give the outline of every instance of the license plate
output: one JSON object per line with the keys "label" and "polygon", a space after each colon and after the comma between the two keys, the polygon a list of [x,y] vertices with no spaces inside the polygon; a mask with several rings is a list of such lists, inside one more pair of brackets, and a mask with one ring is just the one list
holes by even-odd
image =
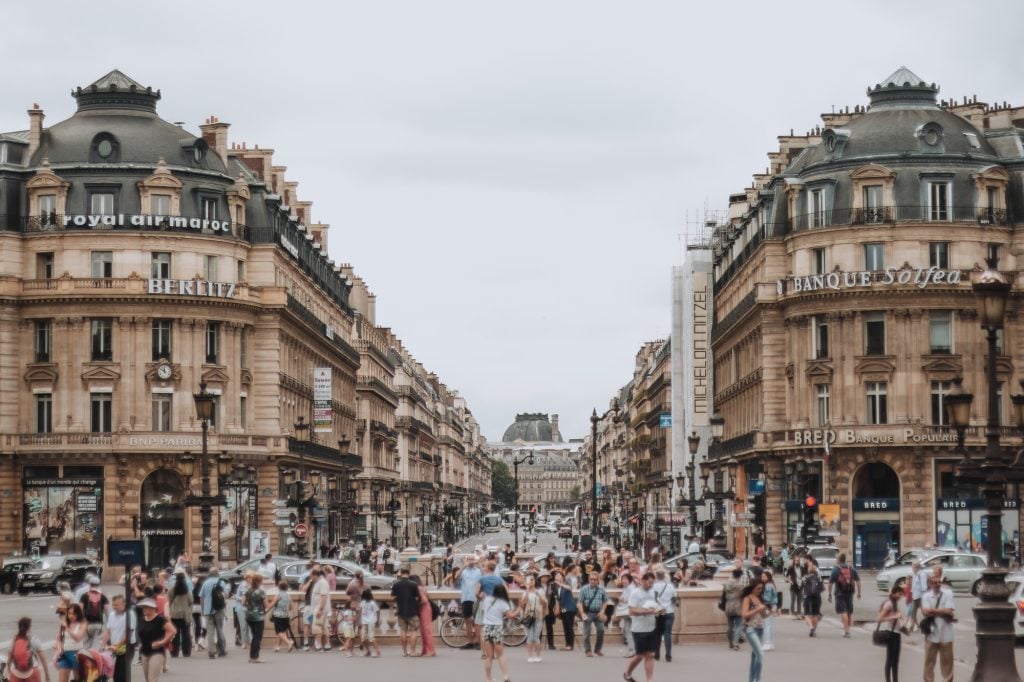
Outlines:
{"label": "license plate", "polygon": [[34,587],[36,583],[29,581],[27,581],[22,583],[23,588],[24,587]]}

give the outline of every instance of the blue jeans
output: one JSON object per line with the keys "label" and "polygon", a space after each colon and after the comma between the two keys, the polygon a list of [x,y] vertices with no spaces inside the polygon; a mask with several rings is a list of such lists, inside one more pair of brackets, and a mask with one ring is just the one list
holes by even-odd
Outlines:
{"label": "blue jeans", "polygon": [[749,677],[748,678],[749,682],[759,682],[761,677],[762,665],[762,650],[761,639],[763,635],[763,628],[746,627],[746,635],[751,647],[751,657]]}
{"label": "blue jeans", "polygon": [[672,632],[674,624],[675,613],[664,614],[664,631],[662,636],[666,657],[670,657],[672,652]]}
{"label": "blue jeans", "polygon": [[728,615],[728,641],[730,646],[738,646],[739,641],[742,631],[742,617],[738,615]]}

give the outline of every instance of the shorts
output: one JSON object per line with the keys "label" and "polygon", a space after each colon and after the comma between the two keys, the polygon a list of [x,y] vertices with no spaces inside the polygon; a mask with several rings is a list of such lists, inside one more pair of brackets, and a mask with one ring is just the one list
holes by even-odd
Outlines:
{"label": "shorts", "polygon": [[471,601],[461,601],[462,616],[466,619],[470,619],[473,617],[475,602]]}
{"label": "shorts", "polygon": [[820,594],[815,596],[807,596],[804,600],[804,616],[821,616],[821,598]]}
{"label": "shorts", "polygon": [[67,670],[77,670],[78,666],[77,655],[77,651],[64,651],[59,657],[56,662],[56,667]]}
{"label": "shorts", "polygon": [[636,655],[641,655],[647,653],[653,653],[657,651],[659,646],[660,638],[655,631],[638,633],[632,632],[634,643],[634,651]]}
{"label": "shorts", "polygon": [[274,627],[275,634],[281,634],[289,632],[289,617],[272,616],[272,620]]}
{"label": "shorts", "polygon": [[835,607],[837,614],[853,614],[853,593],[847,593],[837,592],[835,595]]}
{"label": "shorts", "polygon": [[328,622],[329,614],[328,610],[324,609],[318,613],[317,609],[312,611],[311,618],[311,630],[314,635],[318,635],[325,634],[328,629]]}
{"label": "shorts", "polygon": [[408,617],[398,616],[397,619],[399,630],[401,632],[418,632],[420,628],[420,620],[418,616],[414,616]]}
{"label": "shorts", "polygon": [[504,627],[501,625],[483,625],[483,641],[499,644],[503,643],[504,631]]}
{"label": "shorts", "polygon": [[347,639],[352,639],[355,635],[355,629],[352,623],[345,622],[341,624],[341,630],[342,638]]}
{"label": "shorts", "polygon": [[306,605],[302,607],[301,611],[302,621],[305,625],[312,625],[314,612],[311,606]]}
{"label": "shorts", "polygon": [[362,625],[362,637],[363,641],[375,641],[375,624],[371,623]]}

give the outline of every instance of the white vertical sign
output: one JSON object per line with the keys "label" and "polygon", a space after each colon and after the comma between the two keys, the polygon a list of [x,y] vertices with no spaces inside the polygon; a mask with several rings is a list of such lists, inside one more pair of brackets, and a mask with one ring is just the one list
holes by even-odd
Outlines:
{"label": "white vertical sign", "polygon": [[313,368],[313,394],[314,405],[313,422],[314,432],[321,433],[329,433],[333,431],[333,419],[331,403],[332,397],[332,369],[328,368]]}

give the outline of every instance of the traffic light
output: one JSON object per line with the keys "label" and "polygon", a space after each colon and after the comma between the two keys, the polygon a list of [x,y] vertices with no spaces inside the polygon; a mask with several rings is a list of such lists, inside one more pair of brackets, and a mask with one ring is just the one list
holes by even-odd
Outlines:
{"label": "traffic light", "polygon": [[813,532],[817,532],[817,508],[818,500],[812,495],[807,495],[804,501],[804,535],[805,537]]}

